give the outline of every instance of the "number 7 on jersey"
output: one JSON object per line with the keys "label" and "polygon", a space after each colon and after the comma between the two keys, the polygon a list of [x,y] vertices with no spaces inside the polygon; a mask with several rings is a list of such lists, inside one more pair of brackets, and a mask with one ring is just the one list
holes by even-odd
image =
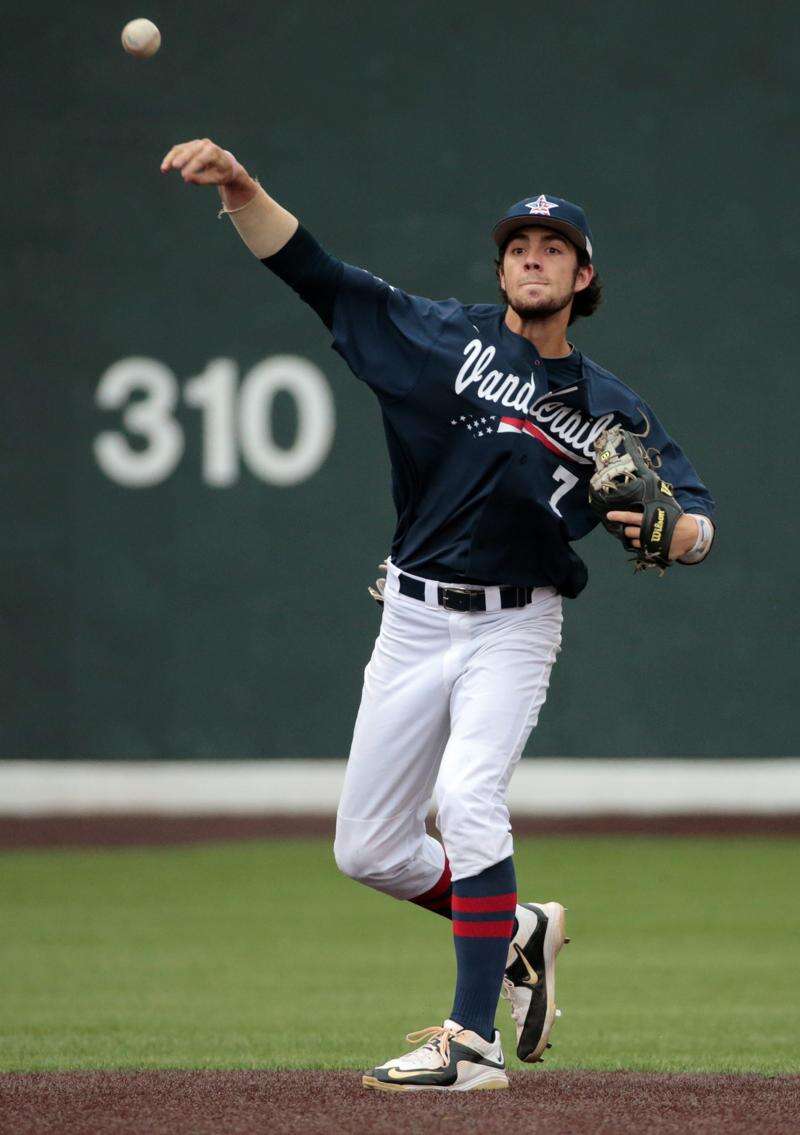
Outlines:
{"label": "number 7 on jersey", "polygon": [[555,513],[560,517],[563,516],[558,507],[558,501],[571,489],[578,483],[579,477],[574,474],[561,465],[559,465],[552,475],[554,480],[560,483],[549,499],[549,503]]}

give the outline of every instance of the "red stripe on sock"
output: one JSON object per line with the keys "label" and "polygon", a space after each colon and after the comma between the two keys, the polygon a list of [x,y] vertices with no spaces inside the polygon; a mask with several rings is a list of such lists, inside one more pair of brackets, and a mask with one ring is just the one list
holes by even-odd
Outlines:
{"label": "red stripe on sock", "polygon": [[451,885],[451,875],[449,861],[445,859],[444,869],[440,878],[434,886],[427,891],[409,901],[419,905],[427,906],[433,901],[444,897],[449,890]]}
{"label": "red stripe on sock", "polygon": [[517,896],[515,892],[505,894],[480,897],[464,897],[453,894],[452,903],[453,910],[468,913],[478,913],[514,910],[517,902]]}
{"label": "red stripe on sock", "polygon": [[494,938],[505,938],[510,939],[513,931],[514,920],[485,922],[466,922],[453,919],[453,933],[458,936],[475,938],[479,937]]}

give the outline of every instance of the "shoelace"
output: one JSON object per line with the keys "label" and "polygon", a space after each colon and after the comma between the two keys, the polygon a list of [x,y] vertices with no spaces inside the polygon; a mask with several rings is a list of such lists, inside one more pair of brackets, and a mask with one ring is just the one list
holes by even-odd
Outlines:
{"label": "shoelace", "polygon": [[427,1048],[440,1055],[444,1065],[449,1064],[449,1040],[460,1031],[442,1026],[432,1026],[406,1035],[407,1042],[414,1044],[425,1041],[420,1047]]}
{"label": "shoelace", "polygon": [[512,1018],[518,1025],[523,1026],[525,1022],[525,1009],[521,1006],[515,1005],[512,994],[515,987],[513,982],[508,978],[504,977],[502,982],[501,995],[510,1002],[510,1006]]}

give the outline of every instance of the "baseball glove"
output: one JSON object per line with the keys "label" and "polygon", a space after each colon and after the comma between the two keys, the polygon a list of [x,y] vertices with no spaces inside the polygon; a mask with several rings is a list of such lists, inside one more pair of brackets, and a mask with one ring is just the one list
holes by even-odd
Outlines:
{"label": "baseball glove", "polygon": [[[607,529],[635,554],[632,559],[635,571],[657,568],[662,575],[671,563],[668,554],[676,524],[683,511],[674,497],[672,487],[659,476],[660,454],[655,450],[645,450],[639,437],[617,425],[602,433],[595,442],[595,474],[590,478],[589,503]],[[639,548],[634,548],[630,539],[624,535],[624,523],[607,520],[608,513],[617,510],[643,513]]]}

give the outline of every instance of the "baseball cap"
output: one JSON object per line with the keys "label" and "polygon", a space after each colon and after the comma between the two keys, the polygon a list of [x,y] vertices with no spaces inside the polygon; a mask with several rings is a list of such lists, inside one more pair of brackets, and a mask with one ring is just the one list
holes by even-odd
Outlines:
{"label": "baseball cap", "polygon": [[522,200],[511,206],[506,213],[494,226],[493,237],[497,245],[501,246],[514,230],[532,225],[540,225],[561,232],[579,248],[585,250],[591,261],[592,257],[592,236],[583,208],[561,198],[545,194],[539,194]]}

